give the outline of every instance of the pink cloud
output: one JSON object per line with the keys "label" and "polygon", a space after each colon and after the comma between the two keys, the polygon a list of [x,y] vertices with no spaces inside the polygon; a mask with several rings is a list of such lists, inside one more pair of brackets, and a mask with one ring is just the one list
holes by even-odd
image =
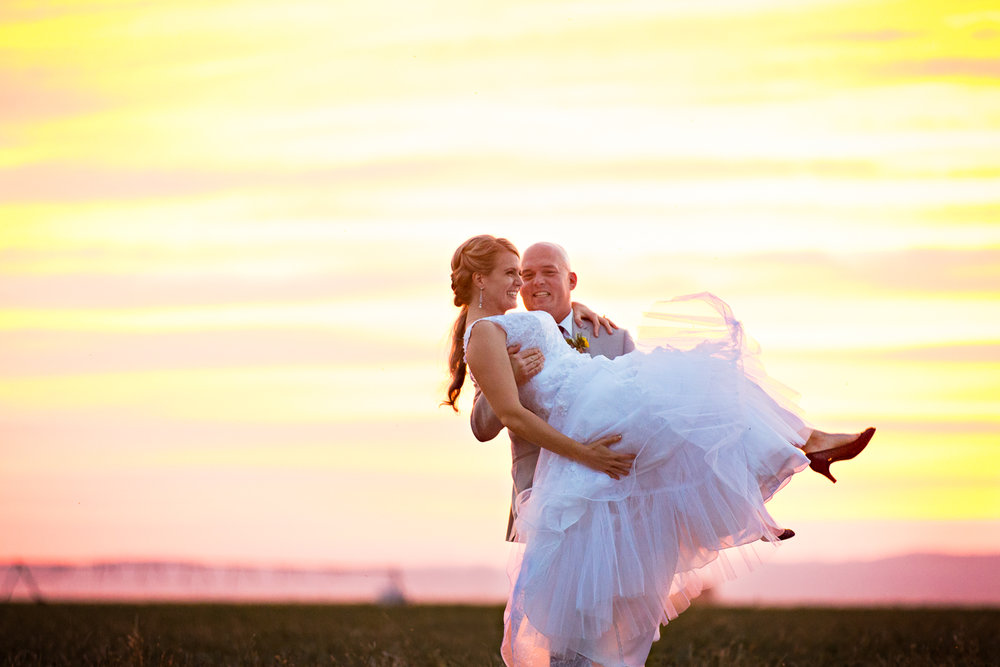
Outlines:
{"label": "pink cloud", "polygon": [[[208,448],[220,451],[242,452],[252,448],[281,448],[293,445],[316,445],[333,447],[335,443],[364,443],[385,448],[412,449],[414,442],[431,442],[442,438],[442,424],[428,421],[361,420],[354,422],[319,421],[289,421],[285,422],[213,420],[209,421],[170,419],[127,412],[113,406],[101,409],[91,408],[85,411],[50,411],[41,416],[0,416],[0,441],[5,460],[12,465],[14,455],[43,461],[49,456],[57,456],[67,447],[82,446],[89,452],[105,456],[125,450],[134,454],[183,451],[189,447]],[[464,436],[467,423],[460,417],[454,417],[456,427]],[[476,443],[469,434],[469,452],[475,452],[474,446],[493,446]]]}
{"label": "pink cloud", "polygon": [[948,58],[940,58],[917,61],[907,61],[894,63],[881,68],[883,72],[890,75],[924,77],[971,77],[1000,78],[1000,59]]}
{"label": "pink cloud", "polygon": [[239,189],[258,189],[317,188],[325,190],[336,187],[405,182],[447,181],[486,163],[481,161],[470,165],[469,160],[446,158],[392,160],[312,169],[241,169],[210,170],[202,168],[131,168],[89,164],[46,163],[26,165],[6,170],[0,185],[0,202],[38,202],[128,200],[152,197],[164,197]]}
{"label": "pink cloud", "polygon": [[74,116],[108,107],[108,102],[94,92],[83,92],[63,73],[40,69],[29,70],[0,69],[0,125],[8,126],[15,123],[32,122],[59,117]]}
{"label": "pink cloud", "polygon": [[230,331],[196,331],[165,333],[123,333],[28,331],[0,333],[0,364],[5,378],[111,373],[126,373],[165,370],[290,366],[318,366],[368,362],[373,363],[396,364],[426,357],[427,350],[401,339],[388,347],[383,341],[360,338],[356,332],[325,330],[241,330]]}
{"label": "pink cloud", "polygon": [[814,159],[798,160],[764,159],[741,160],[704,158],[611,160],[597,163],[449,156],[372,161],[367,163],[306,169],[242,169],[210,170],[202,168],[127,168],[90,164],[49,163],[28,165],[6,170],[0,185],[0,202],[62,202],[140,199],[150,197],[167,197],[229,190],[266,189],[277,191],[300,188],[327,191],[333,188],[360,187],[396,187],[400,182],[406,185],[506,181],[515,173],[524,182],[536,185],[541,182],[589,182],[629,180],[634,178],[684,180],[728,178],[768,178],[807,174],[828,177],[871,177],[879,175],[879,165],[866,159]]}
{"label": "pink cloud", "polygon": [[35,164],[7,170],[0,188],[0,201],[15,202],[52,201],[81,201],[111,199],[130,199],[201,193],[237,187],[259,179],[251,179],[234,172],[208,172],[196,169],[184,170],[122,169],[90,165]]}
{"label": "pink cloud", "polygon": [[[835,283],[846,289],[850,283],[858,290],[903,293],[979,293],[1000,291],[1000,248],[913,248],[886,252],[859,252],[849,255],[816,251],[747,253],[727,260],[732,270],[741,277],[741,287],[776,293],[786,293],[795,286],[789,284],[789,276],[810,275],[809,285]],[[683,270],[704,260],[688,254],[674,256],[661,254],[647,264],[637,263],[636,268],[645,272],[648,280],[662,284],[683,285],[687,282]],[[623,278],[617,289],[628,290],[630,283]]]}
{"label": "pink cloud", "polygon": [[[210,305],[254,305],[279,302],[296,303],[331,300],[343,296],[345,286],[363,278],[365,287],[356,291],[361,294],[390,288],[396,279],[382,271],[349,271],[332,267],[318,275],[313,273],[287,277],[211,275],[212,262],[234,259],[223,251],[190,252],[170,258],[169,253],[145,248],[122,250],[83,247],[69,250],[49,251],[0,251],[0,261],[6,270],[0,283],[0,306],[7,308],[125,308],[190,307]],[[138,266],[147,265],[149,273],[89,273],[98,270],[102,262],[112,266],[124,262]],[[75,268],[58,274],[32,273],[33,267],[49,264],[66,262]],[[171,275],[170,270],[181,271],[185,268],[191,270],[191,274]],[[292,255],[302,250],[291,246],[286,254]],[[258,259],[263,263],[275,255],[265,255]]]}
{"label": "pink cloud", "polygon": [[839,41],[858,42],[895,42],[918,37],[921,33],[890,29],[881,29],[877,30],[853,31],[832,34],[832,38]]}

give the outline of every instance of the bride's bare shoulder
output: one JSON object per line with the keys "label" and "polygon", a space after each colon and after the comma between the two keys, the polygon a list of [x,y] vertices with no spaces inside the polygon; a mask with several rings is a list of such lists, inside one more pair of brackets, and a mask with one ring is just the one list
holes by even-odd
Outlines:
{"label": "bride's bare shoulder", "polygon": [[[470,323],[467,328],[466,337],[469,341],[474,337],[478,339],[495,336],[498,333],[506,338],[506,330],[501,323],[494,318],[480,318]],[[483,323],[489,326],[476,326]]]}

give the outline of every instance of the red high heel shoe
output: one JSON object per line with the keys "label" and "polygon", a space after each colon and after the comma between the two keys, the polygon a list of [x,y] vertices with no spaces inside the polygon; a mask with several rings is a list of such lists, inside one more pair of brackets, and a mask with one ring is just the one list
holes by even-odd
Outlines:
{"label": "red high heel shoe", "polygon": [[[783,541],[795,536],[795,533],[792,529],[784,528],[780,534],[774,535],[779,541]],[[760,538],[760,540],[766,542],[771,541],[765,536]]]}
{"label": "red high heel shoe", "polygon": [[836,480],[830,472],[830,466],[833,462],[847,460],[854,458],[867,446],[875,432],[876,428],[870,427],[860,434],[854,441],[834,448],[806,454],[810,462],[810,469],[827,477],[836,484]]}

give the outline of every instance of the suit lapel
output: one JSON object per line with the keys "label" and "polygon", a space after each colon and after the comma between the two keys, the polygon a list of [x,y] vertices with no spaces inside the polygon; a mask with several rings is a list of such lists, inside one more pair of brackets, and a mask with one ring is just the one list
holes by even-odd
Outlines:
{"label": "suit lapel", "polygon": [[588,343],[587,353],[593,356],[601,354],[598,348],[602,342],[600,338],[595,339],[593,335],[593,330],[589,323],[586,320],[581,327],[577,327],[574,322],[574,337],[579,334],[583,335],[587,339]]}

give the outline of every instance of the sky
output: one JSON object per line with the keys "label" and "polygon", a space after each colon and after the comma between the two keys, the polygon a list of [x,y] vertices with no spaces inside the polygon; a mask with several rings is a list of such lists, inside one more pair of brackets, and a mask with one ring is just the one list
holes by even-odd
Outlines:
{"label": "sky", "polygon": [[760,345],[769,373],[798,392],[809,422],[830,432],[879,427],[872,445],[857,460],[833,465],[837,485],[806,470],[770,504],[775,517],[799,533],[781,552],[784,559],[865,560],[911,552],[1000,553],[1000,13],[987,2],[821,0],[332,2],[235,0],[8,2],[0,16],[0,560],[83,563],[99,560],[168,560],[290,566],[502,565],[510,482],[508,440],[477,443],[468,428],[469,392],[458,415],[443,407],[448,331],[454,316],[447,266],[454,248],[474,233],[503,235],[521,247],[546,239],[566,246],[580,280],[574,297],[636,332],[645,308],[674,295],[708,290],[725,299]]}

